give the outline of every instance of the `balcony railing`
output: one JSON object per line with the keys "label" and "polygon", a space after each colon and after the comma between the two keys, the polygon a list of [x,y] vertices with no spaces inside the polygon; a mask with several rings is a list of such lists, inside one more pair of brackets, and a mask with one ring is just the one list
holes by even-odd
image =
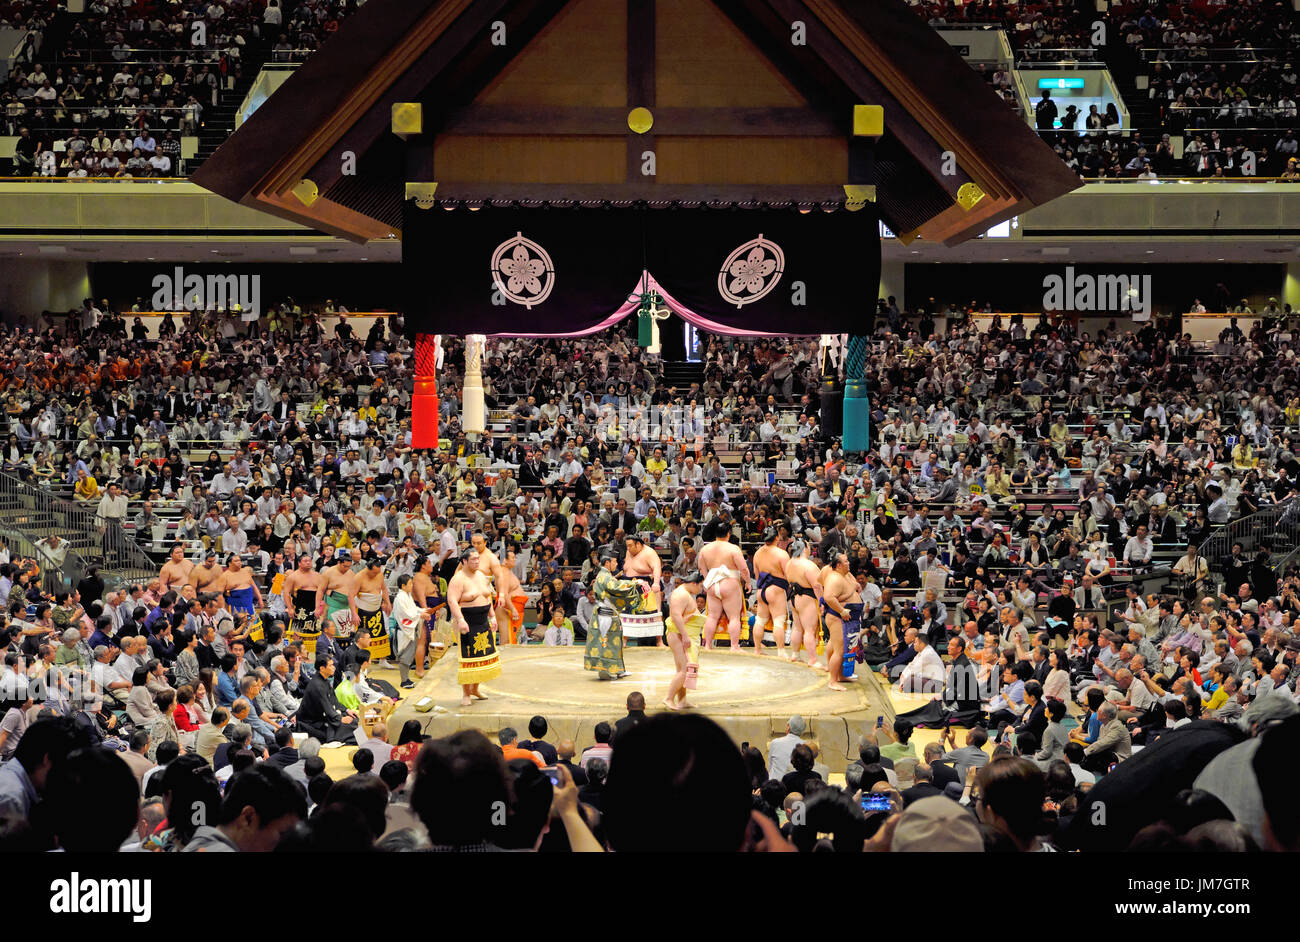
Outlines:
{"label": "balcony railing", "polygon": [[[38,487],[8,473],[0,473],[0,530],[19,554],[32,556],[41,561],[45,590],[76,586],[90,565],[99,566],[106,583],[112,586],[125,582],[146,582],[157,576],[157,567],[120,525],[98,521],[94,510],[59,498]],[[35,543],[55,532],[69,546],[61,565],[57,565]]]}
{"label": "balcony railing", "polygon": [[1264,544],[1274,552],[1278,566],[1291,557],[1293,552],[1300,544],[1300,502],[1292,500],[1283,503],[1264,506],[1254,513],[1215,529],[1200,547],[1199,552],[1209,563],[1212,571],[1219,570],[1230,556],[1233,544],[1241,543],[1246,558],[1252,558]]}

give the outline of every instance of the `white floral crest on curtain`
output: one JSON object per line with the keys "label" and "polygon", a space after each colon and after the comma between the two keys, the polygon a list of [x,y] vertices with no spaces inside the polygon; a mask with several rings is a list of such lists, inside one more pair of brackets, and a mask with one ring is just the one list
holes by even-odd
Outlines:
{"label": "white floral crest on curtain", "polygon": [[780,280],[784,269],[784,253],[778,244],[766,239],[760,233],[758,237],[743,244],[731,253],[721,267],[718,279],[718,291],[724,299],[739,308],[748,303],[759,300],[770,292]]}
{"label": "white floral crest on curtain", "polygon": [[556,277],[553,263],[548,253],[537,243],[522,236],[522,232],[517,232],[516,236],[501,243],[494,252],[492,258],[492,274],[495,287],[507,300],[529,308],[545,301],[553,289]]}

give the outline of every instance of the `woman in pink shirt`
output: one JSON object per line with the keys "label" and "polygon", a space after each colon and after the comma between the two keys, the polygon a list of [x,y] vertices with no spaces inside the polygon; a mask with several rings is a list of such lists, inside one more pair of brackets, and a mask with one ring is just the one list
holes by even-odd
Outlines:
{"label": "woman in pink shirt", "polygon": [[1043,687],[1044,698],[1048,700],[1055,699],[1069,703],[1071,690],[1068,658],[1064,650],[1054,650],[1049,655],[1049,663],[1052,668],[1044,682]]}

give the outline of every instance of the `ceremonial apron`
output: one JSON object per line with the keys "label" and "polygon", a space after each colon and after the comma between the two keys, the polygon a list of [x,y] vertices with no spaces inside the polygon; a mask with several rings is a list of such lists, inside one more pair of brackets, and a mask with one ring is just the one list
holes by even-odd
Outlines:
{"label": "ceremonial apron", "polygon": [[619,609],[622,635],[625,639],[662,638],[664,631],[663,613],[656,608],[655,597],[651,589],[652,580],[649,576],[635,575],[626,575],[623,581],[634,583],[641,587],[641,594],[638,600],[629,600],[623,603],[615,602],[615,606]]}
{"label": "ceremonial apron", "polygon": [[[337,627],[340,621],[345,622],[350,615],[350,607],[345,594],[336,590],[330,592],[326,597],[324,615],[326,619],[334,619]],[[342,619],[337,617],[341,612],[346,617]]]}
{"label": "ceremonial apron", "polygon": [[523,626],[524,613],[528,603],[528,596],[515,596],[511,598],[510,625],[510,640],[512,644],[517,640],[519,632]]}
{"label": "ceremonial apron", "polygon": [[291,637],[305,655],[314,655],[320,632],[320,627],[315,614],[317,600],[316,591],[308,589],[299,589],[294,592],[295,614],[290,627]]}
{"label": "ceremonial apron", "polygon": [[461,607],[462,614],[469,627],[467,632],[459,634],[459,656],[457,682],[463,685],[474,684],[501,676],[500,658],[489,624],[490,605]]}
{"label": "ceremonial apron", "polygon": [[[853,676],[858,659],[861,634],[861,620],[865,603],[845,603],[850,618],[841,619],[843,636],[842,675],[845,679]],[[829,640],[830,627],[826,620],[827,613],[838,618],[823,599],[821,606],[822,610],[822,627],[826,634],[826,640]]]}
{"label": "ceremonial apron", "polygon": [[255,597],[253,588],[250,586],[241,588],[229,590],[226,595],[228,605],[232,612],[242,613],[249,618],[250,626],[255,610]]}
{"label": "ceremonial apron", "polygon": [[864,603],[850,603],[845,606],[851,617],[843,622],[844,632],[844,651],[842,667],[842,677],[848,678],[853,676],[856,664],[861,656],[860,645],[862,627],[861,622],[864,609]]}
{"label": "ceremonial apron", "polygon": [[368,637],[368,647],[372,661],[389,657],[391,653],[391,644],[382,607],[381,596],[377,593],[363,593],[358,595],[357,606],[359,623],[358,630],[366,633]]}

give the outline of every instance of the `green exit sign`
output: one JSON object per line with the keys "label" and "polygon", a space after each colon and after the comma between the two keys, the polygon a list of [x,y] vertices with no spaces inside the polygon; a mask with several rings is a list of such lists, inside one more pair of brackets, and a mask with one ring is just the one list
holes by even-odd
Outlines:
{"label": "green exit sign", "polygon": [[1085,79],[1081,78],[1041,78],[1037,81],[1039,90],[1066,89],[1083,89],[1085,86]]}

